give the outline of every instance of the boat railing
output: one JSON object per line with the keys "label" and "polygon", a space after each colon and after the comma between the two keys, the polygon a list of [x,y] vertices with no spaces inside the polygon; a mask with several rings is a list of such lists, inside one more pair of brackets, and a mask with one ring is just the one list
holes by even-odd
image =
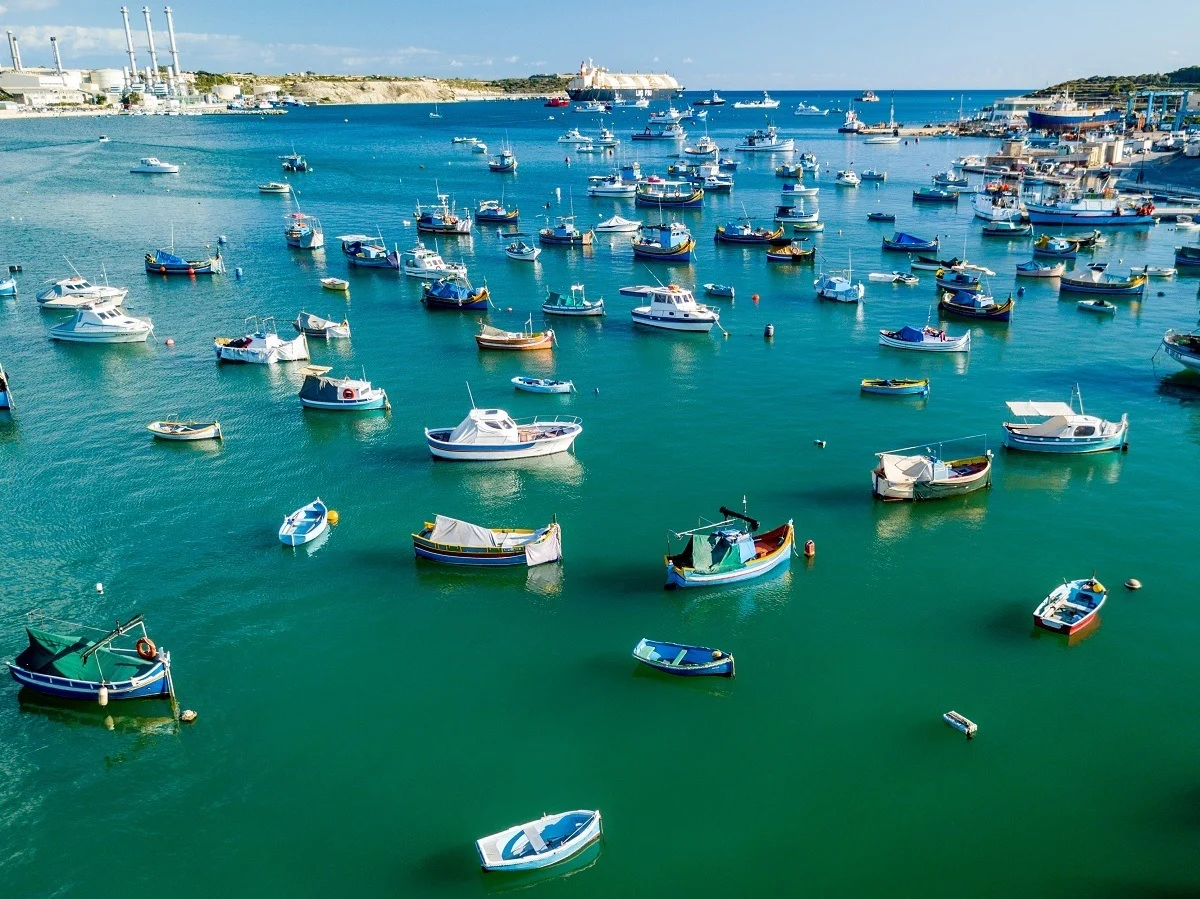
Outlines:
{"label": "boat railing", "polygon": [[935,442],[909,446],[881,452],[874,454],[878,457],[885,455],[896,455],[915,450],[941,459],[945,458],[942,449],[947,445],[951,446],[970,441],[983,440],[983,453],[987,453],[987,434],[981,434],[963,437],[947,439]]}
{"label": "boat railing", "polygon": [[518,427],[524,427],[556,424],[569,425],[576,425],[581,424],[582,419],[578,416],[566,415],[557,415],[553,416],[534,416],[529,418],[513,419],[513,423]]}

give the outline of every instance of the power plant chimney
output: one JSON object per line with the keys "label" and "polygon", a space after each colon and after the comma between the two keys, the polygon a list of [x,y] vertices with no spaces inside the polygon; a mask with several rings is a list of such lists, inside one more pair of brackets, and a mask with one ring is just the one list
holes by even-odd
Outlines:
{"label": "power plant chimney", "polygon": [[133,77],[138,77],[138,68],[136,62],[134,47],[130,26],[127,7],[121,6],[121,13],[123,20],[127,46],[127,52],[129,59],[129,68]]}
{"label": "power plant chimney", "polygon": [[165,10],[169,42],[169,47],[172,60],[172,66],[175,78],[179,81],[181,74],[181,70],[179,64],[172,10],[168,5]]}
{"label": "power plant chimney", "polygon": [[61,76],[63,73],[63,68],[57,38],[53,36],[50,39],[52,49],[56,73]]}
{"label": "power plant chimney", "polygon": [[159,79],[155,45],[154,41],[150,11],[149,7],[143,7],[143,12],[145,20],[150,58],[150,64],[153,75],[152,83],[157,83]]}
{"label": "power plant chimney", "polygon": [[10,47],[10,52],[14,69],[17,73],[23,71],[23,68],[20,55],[18,41],[13,33],[10,29],[7,33]]}

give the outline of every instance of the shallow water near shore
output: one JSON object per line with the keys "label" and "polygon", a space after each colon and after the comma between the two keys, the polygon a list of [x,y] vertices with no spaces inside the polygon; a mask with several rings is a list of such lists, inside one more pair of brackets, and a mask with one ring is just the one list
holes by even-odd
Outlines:
{"label": "shallow water near shore", "polygon": [[[1113,319],[1085,315],[1047,283],[1028,282],[1009,327],[946,321],[951,333],[973,332],[970,358],[900,353],[877,346],[877,332],[938,316],[931,272],[914,288],[869,283],[862,307],[817,303],[811,281],[823,265],[769,267],[756,251],[713,245],[712,229],[745,212],[765,223],[777,202],[776,158],[741,155],[734,192],[679,214],[699,239],[694,263],[653,269],[664,282],[734,284],[737,302],[718,301],[729,337],[636,332],[618,286],[653,280],[619,236],[584,251],[547,247],[536,266],[507,261],[495,227],[437,244],[492,290],[491,324],[518,329],[551,290],[582,282],[610,311],[602,321],[553,320],[559,346],[550,357],[478,353],[476,316],[425,312],[416,280],[347,268],[333,236],[379,229],[389,245],[412,246],[412,204],[448,192],[461,206],[504,194],[533,234],[544,214],[655,219],[658,211],[586,198],[586,176],[608,170],[554,142],[567,127],[595,130],[593,117],[509,102],[418,107],[310,108],[276,118],[131,118],[0,124],[0,263],[22,263],[19,298],[0,301],[0,351],[19,409],[0,423],[0,506],[10,516],[0,546],[0,657],[22,649],[25,610],[98,625],[143,611],[156,641],[172,652],[179,698],[200,720],[177,729],[164,706],[61,707],[0,696],[0,894],[98,896],[167,888],[174,896],[327,894],[353,885],[361,895],[477,896],[520,885],[551,896],[611,896],[654,884],[691,893],[721,883],[738,895],[961,895],[1122,895],[1200,891],[1195,650],[1200,614],[1177,580],[1191,552],[1192,473],[1200,459],[1200,383],[1155,351],[1165,329],[1193,327],[1200,279],[1152,280],[1143,300],[1120,299]],[[982,238],[969,206],[914,207],[910,193],[961,154],[990,152],[993,141],[943,140],[875,147],[835,134],[839,119],[790,116],[803,94],[781,94],[780,129],[819,156],[823,234],[812,239],[828,268],[886,272],[906,264],[879,244],[894,229],[943,238],[943,250],[994,268],[992,292],[1007,296],[1028,244]],[[745,498],[766,529],[790,518],[818,552],[765,581],[717,591],[663,591],[666,536]],[[391,415],[302,412],[299,365],[217,367],[211,338],[243,334],[245,315],[275,315],[282,335],[300,310],[352,322],[351,342],[312,343],[313,362],[387,388]],[[583,418],[576,454],[508,465],[433,464],[421,428],[457,424],[469,407],[467,380],[479,406]],[[600,808],[605,843],[573,876],[513,883],[479,874],[473,840],[549,811]],[[920,507],[872,502],[868,475],[880,450],[980,434],[997,454],[992,490]],[[510,528],[562,523],[565,563],[527,570],[462,572],[413,562],[410,534],[437,513]],[[85,275],[130,287],[126,308],[154,319],[158,342],[105,348],[53,344],[33,296],[44,280],[68,275],[64,254]],[[1063,459],[1008,453],[999,446],[1006,399],[1065,400],[1078,383],[1090,413],[1131,420],[1130,452]],[[1113,592],[1097,627],[1072,643],[1032,630],[1030,611],[1058,582],[1094,572]],[[737,655],[737,678],[688,682],[640,669],[629,655],[641,636],[716,646]],[[287,249],[281,230],[296,200],[257,193],[294,146],[316,169],[293,177],[302,209],[321,218],[329,246],[317,254]],[[188,256],[225,234],[228,277],[194,281],[146,277],[141,255],[171,239]],[[1169,266],[1174,245],[1195,239],[1167,225],[1111,232],[1089,260]],[[320,494],[342,521],[318,546],[292,551],[275,539],[281,517]],[[225,443],[183,447],[151,441],[144,424],[172,413],[222,421]],[[648,172],[664,173],[674,146],[628,144],[645,117],[629,109],[605,118]],[[896,94],[897,118],[921,123],[957,114],[958,94]],[[860,396],[862,377],[931,377],[928,400]],[[521,169],[506,178],[452,136],[513,143]],[[711,113],[708,131],[725,147],[764,119],[729,107]],[[580,392],[566,397],[513,393],[514,374],[572,378]],[[886,168],[886,184],[839,192],[826,170]],[[140,178],[127,170],[147,154],[184,165],[180,176]],[[970,744],[940,721],[953,708],[981,725]],[[319,289],[327,275],[350,279],[349,297]],[[873,209],[897,212],[896,226],[867,223]]]}

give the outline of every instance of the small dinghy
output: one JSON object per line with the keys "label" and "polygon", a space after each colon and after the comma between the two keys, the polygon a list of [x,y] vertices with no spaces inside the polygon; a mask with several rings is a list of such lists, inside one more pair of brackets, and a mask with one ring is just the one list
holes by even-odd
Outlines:
{"label": "small dinghy", "polygon": [[219,421],[199,422],[191,420],[184,422],[175,417],[169,417],[165,420],[151,422],[145,427],[153,434],[155,439],[176,441],[223,440],[223,434]]}
{"label": "small dinghy", "polygon": [[681,532],[668,532],[668,541],[687,539],[681,552],[666,555],[666,588],[686,588],[724,585],[760,577],[789,562],[794,542],[794,529],[792,520],[764,534],[757,534],[759,522],[745,514],[723,507],[718,511],[723,520]]}
{"label": "small dinghy", "polygon": [[542,305],[543,314],[567,316],[605,316],[604,300],[601,298],[593,302],[586,299],[585,286],[581,284],[573,284],[570,288],[570,293],[567,297],[555,291],[549,291],[547,300]]}
{"label": "small dinghy", "polygon": [[968,740],[973,738],[977,732],[978,728],[977,724],[959,713],[952,710],[942,715],[944,723],[964,734]]}
{"label": "small dinghy", "polygon": [[385,390],[375,386],[364,378],[328,378],[331,368],[326,366],[309,366],[303,370],[304,380],[298,395],[303,407],[335,411],[355,411],[390,410],[391,406]]}
{"label": "small dinghy", "polygon": [[870,282],[902,284],[907,286],[911,286],[919,284],[919,278],[903,271],[896,270],[889,273],[873,272],[868,275]]}
{"label": "small dinghy", "polygon": [[479,349],[519,351],[530,351],[553,350],[554,332],[551,328],[543,332],[532,331],[532,321],[530,316],[526,330],[518,332],[505,331],[486,324],[482,324],[480,333],[474,336]]}
{"label": "small dinghy", "polygon": [[321,286],[327,290],[344,292],[349,290],[349,281],[340,278],[332,277],[320,279]]}
{"label": "small dinghy", "polygon": [[940,238],[935,238],[931,240],[921,238],[905,232],[895,232],[890,238],[886,237],[882,239],[882,246],[884,250],[904,252],[917,252],[936,251],[940,244]]}
{"label": "small dinghy", "polygon": [[1094,300],[1081,300],[1077,302],[1077,308],[1082,311],[1090,312],[1109,315],[1114,315],[1117,309],[1114,304],[1103,299],[1096,299]]}
{"label": "small dinghy", "polygon": [[803,247],[794,241],[789,241],[785,246],[769,246],[765,252],[766,257],[769,262],[781,262],[791,264],[811,263],[815,256],[815,249]]}
{"label": "small dinghy", "polygon": [[524,565],[529,567],[562,559],[560,526],[554,521],[540,529],[510,529],[488,528],[437,514],[434,522],[425,522],[422,531],[412,535],[415,556],[436,562],[462,566],[501,566]]}
{"label": "small dinghy", "polygon": [[735,299],[735,289],[731,286],[713,283],[705,283],[703,286],[706,294],[712,296]]}
{"label": "small dinghy", "polygon": [[867,220],[872,222],[893,223],[896,221],[896,215],[892,213],[878,212],[868,213]]}
{"label": "small dinghy", "polygon": [[574,389],[573,382],[558,380],[517,376],[510,380],[516,389],[532,393],[551,394],[564,394],[571,393]]}
{"label": "small dinghy", "polygon": [[1173,267],[1147,265],[1142,267],[1130,267],[1130,279],[1140,276],[1144,276],[1148,278],[1173,278],[1177,273],[1177,269]]}
{"label": "small dinghy", "polygon": [[514,260],[531,262],[536,261],[542,251],[540,247],[533,246],[526,244],[523,240],[517,239],[505,247],[505,252],[507,257]]}
{"label": "small dinghy", "polygon": [[476,310],[484,310],[488,308],[490,295],[487,284],[476,289],[464,275],[451,275],[423,285],[422,302],[427,309]]}
{"label": "small dinghy", "polygon": [[305,334],[306,336],[324,339],[341,338],[347,339],[351,337],[349,321],[345,319],[339,323],[302,311],[292,325],[297,332]]}
{"label": "small dinghy", "polygon": [[662,672],[679,676],[708,676],[731,677],[735,676],[735,661],[732,655],[713,648],[650,640],[643,638],[633,650],[633,657],[640,662]]}
{"label": "small dinghy", "polygon": [[602,824],[600,811],[578,810],[545,816],[526,824],[516,825],[498,833],[480,839],[475,843],[484,871],[524,871],[548,867],[568,860],[578,855],[602,837]]}
{"label": "small dinghy", "polygon": [[860,386],[861,392],[865,393],[887,395],[915,395],[928,396],[930,388],[930,379],[862,379]]}
{"label": "small dinghy", "polygon": [[1085,628],[1094,620],[1107,598],[1107,591],[1101,583],[1093,577],[1063,583],[1052,591],[1033,611],[1033,621],[1036,626],[1059,633],[1071,635]]}
{"label": "small dinghy", "polygon": [[1065,263],[1061,262],[1054,264],[1041,263],[1035,260],[1026,262],[1016,265],[1016,276],[1024,278],[1059,278],[1065,273]]}
{"label": "small dinghy", "polygon": [[[165,649],[157,647],[146,631],[143,615],[139,614],[109,632],[85,627],[91,634],[77,633],[64,636],[29,626],[26,630],[30,645],[7,665],[14,681],[36,692],[64,699],[94,701],[104,706],[111,700],[128,700],[174,696],[170,673],[171,657]],[[117,648],[114,642],[138,628],[141,633],[133,648]]]}
{"label": "small dinghy", "polygon": [[286,516],[279,530],[279,539],[285,545],[294,547],[311,542],[324,533],[328,526],[328,509],[325,503],[319,498]]}

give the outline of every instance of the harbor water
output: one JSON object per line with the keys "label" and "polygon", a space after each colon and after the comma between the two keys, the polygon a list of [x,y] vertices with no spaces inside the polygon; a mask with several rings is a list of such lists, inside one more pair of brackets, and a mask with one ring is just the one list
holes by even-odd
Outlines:
{"label": "harbor water", "polygon": [[[546,247],[536,265],[507,260],[495,225],[436,245],[492,292],[491,325],[541,327],[544,295],[580,282],[609,308],[603,320],[556,320],[553,354],[481,353],[473,341],[480,315],[425,311],[419,282],[391,272],[348,270],[335,236],[376,232],[403,251],[414,243],[413,206],[445,192],[461,207],[499,197],[520,207],[523,234],[573,210],[582,228],[615,214],[654,222],[659,211],[586,196],[587,175],[607,172],[620,157],[584,156],[555,141],[570,126],[594,133],[597,120],[532,101],[411,106],[304,108],[279,117],[132,117],[9,122],[0,125],[0,264],[21,264],[19,297],[0,301],[0,355],[18,406],[1,424],[0,656],[9,661],[24,647],[26,612],[103,627],[141,611],[171,658],[179,699],[199,720],[177,726],[165,704],[60,705],[0,690],[0,894],[5,896],[268,895],[475,896],[528,885],[549,896],[607,897],[655,887],[694,894],[720,883],[737,895],[1191,895],[1200,890],[1195,650],[1200,614],[1174,581],[1190,556],[1200,448],[1200,383],[1156,351],[1165,329],[1189,330],[1197,322],[1197,278],[1157,279],[1110,318],[1084,314],[1050,282],[1027,281],[1009,326],[945,320],[950,334],[972,331],[970,356],[898,352],[878,346],[878,331],[939,320],[931,272],[915,288],[868,282],[862,306],[818,302],[813,277],[852,265],[855,280],[908,265],[880,244],[895,229],[942,239],[942,253],[989,266],[997,299],[1016,293],[1029,241],[983,238],[969,204],[914,206],[910,194],[959,155],[991,152],[994,141],[929,139],[879,147],[835,133],[842,116],[792,117],[798,100],[845,104],[850,95],[783,94],[774,121],[821,160],[816,266],[767,265],[761,251],[713,244],[714,227],[745,214],[765,225],[779,200],[778,155],[740,154],[734,191],[677,214],[699,241],[691,265],[635,264],[626,237],[601,235],[590,250]],[[766,530],[790,519],[817,553],[762,581],[714,591],[663,591],[666,538],[744,500]],[[337,414],[301,410],[299,365],[217,366],[211,339],[246,334],[246,316],[273,316],[285,339],[300,310],[352,323],[351,341],[310,341],[313,362],[387,388],[391,413]],[[585,869],[518,885],[480,873],[473,840],[544,812],[600,808],[605,842]],[[433,463],[422,428],[457,425],[469,409],[473,401],[520,416],[570,414],[584,422],[575,453],[514,464]],[[992,489],[938,503],[882,505],[869,492],[876,452],[977,435],[996,453]],[[438,513],[501,528],[562,523],[564,562],[528,569],[462,571],[414,561],[410,534]],[[1066,400],[1078,384],[1089,413],[1130,421],[1130,451],[1073,458],[1003,451],[1005,400]],[[145,345],[83,346],[50,342],[47,329],[67,314],[40,310],[33,294],[71,268],[130,290],[125,309],[154,319],[155,338]],[[716,300],[727,336],[635,331],[620,286],[655,282],[733,284],[737,300]],[[1058,583],[1093,574],[1113,591],[1097,625],[1072,641],[1032,630],[1031,610]],[[718,647],[737,656],[736,679],[671,679],[639,667],[629,654],[642,636]],[[1076,264],[1164,265],[1194,236],[1163,225],[1107,231],[1105,243]],[[228,275],[205,279],[147,277],[142,255],[169,244],[192,259],[223,236]],[[319,496],[341,515],[327,539],[294,551],[275,538],[282,516]],[[604,118],[646,173],[665,174],[676,144],[631,144],[645,113],[626,108]],[[222,422],[222,444],[154,442],[144,425],[171,414]],[[957,115],[958,93],[897,93],[897,119],[918,125]],[[297,205],[324,225],[324,251],[289,250],[281,231]],[[860,396],[864,377],[930,377],[929,399]],[[764,121],[761,110],[712,111],[707,130],[725,148]],[[513,146],[520,170],[498,176],[455,135]],[[258,194],[294,148],[315,170],[289,177],[299,198]],[[570,397],[514,393],[516,374],[573,379]],[[836,169],[886,169],[886,184],[837,189]],[[179,176],[129,175],[140,156],[181,164]],[[980,724],[971,743],[940,720],[952,708]],[[349,278],[348,296],[320,289],[326,276]],[[867,222],[870,211],[896,212],[895,226]],[[886,119],[888,96],[863,118]]]}

